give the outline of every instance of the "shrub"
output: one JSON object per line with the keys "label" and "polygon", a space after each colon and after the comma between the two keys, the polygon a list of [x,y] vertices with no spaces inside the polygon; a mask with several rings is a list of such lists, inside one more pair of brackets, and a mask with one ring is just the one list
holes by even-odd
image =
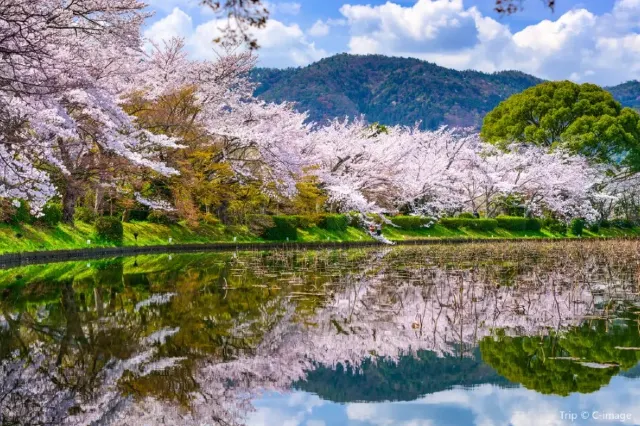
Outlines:
{"label": "shrub", "polygon": [[247,215],[246,220],[250,231],[254,234],[264,236],[267,229],[275,227],[275,224],[272,216],[259,214],[253,214],[251,215]]}
{"label": "shrub", "polygon": [[542,227],[542,223],[540,220],[533,218],[518,217],[506,216],[499,216],[495,219],[498,221],[498,226],[501,228],[513,231],[540,231]]}
{"label": "shrub", "polygon": [[12,214],[9,219],[9,222],[14,224],[23,223],[31,223],[33,218],[30,212],[30,208],[28,202],[20,199],[20,205],[17,207],[13,206]]}
{"label": "shrub", "polygon": [[630,229],[634,227],[634,222],[630,220],[626,219],[615,219],[611,221],[611,226],[618,228],[626,229]]}
{"label": "shrub", "polygon": [[434,222],[435,224],[436,220],[432,218],[421,216],[396,216],[391,218],[391,222],[402,229],[409,230],[417,230],[422,228],[430,223]]}
{"label": "shrub", "polygon": [[591,224],[589,227],[589,231],[596,234],[600,232],[600,224],[596,222],[596,223]]}
{"label": "shrub", "polygon": [[288,240],[292,241],[297,240],[297,218],[294,216],[271,216],[274,226],[266,229],[263,235],[268,240]]}
{"label": "shrub", "polygon": [[349,225],[350,220],[348,216],[343,214],[327,214],[323,215],[319,223],[319,227],[331,231],[346,231]]}
{"label": "shrub", "polygon": [[472,213],[468,212],[463,212],[457,215],[458,218],[475,219],[475,217]]}
{"label": "shrub", "polygon": [[351,212],[347,214],[349,221],[349,226],[358,228],[359,227],[363,227],[364,225],[363,215],[357,212]]}
{"label": "shrub", "polygon": [[153,223],[167,225],[173,224],[177,222],[177,219],[166,212],[158,210],[154,210],[149,213],[147,220],[148,222]]}
{"label": "shrub", "polygon": [[578,219],[573,219],[571,222],[571,231],[573,235],[578,236],[582,236],[585,224],[584,219],[580,219],[576,218]]}
{"label": "shrub", "polygon": [[202,222],[209,225],[215,226],[220,224],[220,220],[214,215],[210,213],[205,213],[202,218]]}
{"label": "shrub", "polygon": [[561,234],[563,235],[567,233],[567,225],[563,222],[559,221],[555,219],[546,219],[544,222],[544,226],[552,232],[552,233]]}
{"label": "shrub", "polygon": [[95,220],[97,215],[94,213],[92,209],[90,209],[83,207],[77,207],[75,210],[74,216],[74,220],[83,221],[81,222],[89,223],[93,223]]}
{"label": "shrub", "polygon": [[38,222],[48,227],[54,227],[60,223],[62,219],[62,208],[60,204],[52,203],[48,203],[43,207],[42,211],[42,215],[37,218]]}
{"label": "shrub", "polygon": [[111,242],[117,243],[121,243],[123,239],[123,227],[122,222],[118,219],[114,217],[101,217],[96,220],[94,225],[98,239]]}
{"label": "shrub", "polygon": [[610,228],[611,226],[611,222],[608,220],[605,219],[599,222],[601,223],[599,224],[601,228]]}
{"label": "shrub", "polygon": [[439,221],[444,226],[451,229],[456,229],[464,227],[475,230],[484,231],[490,231],[495,230],[498,226],[498,221],[494,219],[478,219],[462,218],[459,217],[455,218],[444,218]]}

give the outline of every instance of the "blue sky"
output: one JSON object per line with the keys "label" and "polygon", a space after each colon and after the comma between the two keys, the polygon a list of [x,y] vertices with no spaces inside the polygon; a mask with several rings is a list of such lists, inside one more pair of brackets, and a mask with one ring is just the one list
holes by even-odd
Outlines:
{"label": "blue sky", "polygon": [[[303,66],[336,53],[379,54],[420,58],[449,68],[478,70],[488,72],[510,69],[520,70],[546,79],[565,79],[609,85],[640,78],[640,0],[558,0],[555,13],[545,8],[540,0],[525,0],[525,10],[513,16],[502,17],[493,12],[493,0],[271,0],[266,3],[272,15],[266,29],[254,33],[261,47],[258,53],[261,66],[278,67]],[[212,41],[219,32],[222,21],[194,0],[148,0],[156,14],[147,24],[146,36],[156,41],[174,36],[184,37],[192,55],[197,58],[215,57]]]}

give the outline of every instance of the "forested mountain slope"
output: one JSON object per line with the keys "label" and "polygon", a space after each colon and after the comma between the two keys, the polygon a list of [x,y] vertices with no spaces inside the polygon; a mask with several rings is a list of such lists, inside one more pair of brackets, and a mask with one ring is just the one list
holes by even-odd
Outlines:
{"label": "forested mountain slope", "polygon": [[[491,74],[474,71],[457,71],[416,59],[392,57],[377,55],[358,55],[340,54],[320,61],[303,68],[277,69],[259,68],[253,71],[252,77],[259,85],[255,94],[266,100],[275,102],[288,101],[296,102],[299,110],[309,112],[311,120],[317,121],[346,116],[353,117],[364,114],[369,121],[390,124],[412,125],[420,120],[423,128],[435,128],[443,125],[479,127],[485,114],[511,95],[544,81],[533,76],[517,71],[505,71]],[[633,81],[608,89],[626,106],[640,107],[640,83]]]}

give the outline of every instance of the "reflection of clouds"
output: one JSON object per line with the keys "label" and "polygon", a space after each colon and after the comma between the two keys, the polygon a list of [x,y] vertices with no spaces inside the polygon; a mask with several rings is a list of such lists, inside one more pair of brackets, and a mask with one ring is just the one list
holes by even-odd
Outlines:
{"label": "reflection of clouds", "polygon": [[[300,424],[312,426],[324,424],[330,425],[421,426],[527,426],[612,425],[620,425],[619,421],[590,420],[586,421],[578,420],[574,422],[561,418],[561,412],[581,413],[594,411],[631,414],[632,419],[623,424],[640,425],[640,407],[637,403],[640,398],[640,381],[616,376],[609,386],[591,394],[574,394],[568,397],[545,395],[523,388],[502,388],[492,385],[482,385],[471,389],[457,388],[432,394],[411,402],[357,403],[339,404],[327,402],[308,411],[308,399],[316,396],[302,392],[286,395],[272,394],[255,402],[257,409],[250,418],[249,425]],[[299,423],[285,423],[281,421],[294,419]],[[260,423],[259,419],[268,419],[266,423]]]}
{"label": "reflection of clouds", "polygon": [[[325,404],[325,402],[315,395],[302,392],[296,392],[291,394],[271,394],[262,400],[263,404],[265,401],[270,406],[263,406],[259,409],[249,414],[246,420],[247,426],[266,426],[277,425],[296,426],[300,425],[313,426],[325,426],[324,420],[313,420],[305,422],[305,418],[313,413],[314,409]],[[283,408],[276,406],[281,402],[283,403]],[[272,401],[276,402],[271,408]]]}

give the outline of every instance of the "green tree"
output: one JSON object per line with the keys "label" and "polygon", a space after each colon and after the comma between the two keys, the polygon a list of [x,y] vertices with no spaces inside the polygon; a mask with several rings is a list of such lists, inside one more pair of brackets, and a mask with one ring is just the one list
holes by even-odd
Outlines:
{"label": "green tree", "polygon": [[553,148],[560,147],[595,160],[631,167],[635,171],[640,171],[640,116],[632,109],[622,107],[609,92],[593,84],[578,84],[567,81],[543,83],[512,96],[500,104],[485,117],[481,132],[482,138],[491,143],[501,146],[516,142]]}

